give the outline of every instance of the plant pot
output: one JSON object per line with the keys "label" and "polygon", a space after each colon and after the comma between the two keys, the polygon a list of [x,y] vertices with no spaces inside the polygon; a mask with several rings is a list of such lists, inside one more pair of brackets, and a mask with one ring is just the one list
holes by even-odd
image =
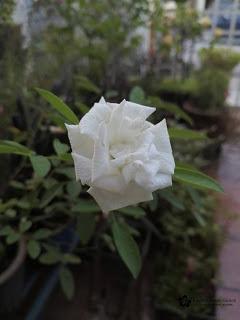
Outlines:
{"label": "plant pot", "polygon": [[26,243],[23,237],[19,242],[16,254],[13,260],[8,267],[8,268],[3,271],[0,275],[0,319],[4,315],[14,313],[19,305],[20,304],[23,291],[24,283],[24,263],[26,256]]}
{"label": "plant pot", "polygon": [[207,130],[208,134],[210,138],[215,138],[220,136],[220,135],[225,133],[225,126],[226,122],[227,110],[226,108],[222,108],[218,111],[208,110],[210,111],[201,110],[197,109],[190,101],[186,101],[183,107],[184,109],[190,116],[193,119],[195,128],[200,130],[203,129]]}

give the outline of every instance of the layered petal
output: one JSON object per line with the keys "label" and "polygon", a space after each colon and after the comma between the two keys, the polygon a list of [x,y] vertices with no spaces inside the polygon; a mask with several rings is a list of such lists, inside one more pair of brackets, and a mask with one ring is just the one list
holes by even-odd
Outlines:
{"label": "layered petal", "polygon": [[172,150],[168,132],[166,121],[164,118],[163,120],[154,126],[150,127],[148,130],[152,133],[154,134],[154,143],[158,151],[167,153],[172,154]]}
{"label": "layered petal", "polygon": [[143,118],[145,121],[154,111],[155,113],[156,108],[145,106],[135,103],[127,101],[126,102],[124,107],[125,109],[125,115],[132,119],[141,118]]}
{"label": "layered petal", "polygon": [[89,112],[84,115],[80,122],[80,132],[89,136],[94,140],[97,138],[98,131],[99,127],[103,122],[106,123],[109,121],[111,113],[111,109],[105,101],[104,99],[101,99],[99,103],[95,103],[93,107],[91,108]]}
{"label": "layered petal", "polygon": [[99,128],[96,140],[95,141],[94,148],[94,152],[92,162],[92,182],[93,182],[101,177],[109,174],[110,169],[109,148],[108,135],[107,131],[106,126],[103,122]]}
{"label": "layered petal", "polygon": [[111,192],[106,191],[100,188],[92,187],[88,190],[88,193],[92,195],[104,213],[108,213],[110,211],[116,210],[127,206],[136,204],[142,202],[149,201],[153,199],[151,192],[148,191],[140,187],[134,183],[130,183],[126,188],[122,194],[119,194]]}
{"label": "layered petal", "polygon": [[76,153],[72,153],[72,155],[74,162],[75,172],[76,176],[76,180],[80,180],[83,185],[86,184],[90,185],[89,184],[91,183],[92,167],[92,160],[89,159]]}
{"label": "layered petal", "polygon": [[79,125],[71,125],[65,124],[66,127],[68,132],[68,135],[71,146],[73,152],[81,155],[88,158],[92,158],[94,149],[94,141],[88,136],[84,134],[81,134]]}
{"label": "layered petal", "polygon": [[121,172],[116,172],[115,174],[103,176],[93,181],[95,182],[91,184],[91,185],[95,187],[100,188],[106,191],[121,194],[119,193],[123,193],[127,185],[123,177],[120,173]]}

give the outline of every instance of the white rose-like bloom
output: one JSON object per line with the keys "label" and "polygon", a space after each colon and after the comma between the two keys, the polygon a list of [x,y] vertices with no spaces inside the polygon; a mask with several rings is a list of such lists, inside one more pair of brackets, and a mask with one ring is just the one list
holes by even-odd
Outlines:
{"label": "white rose-like bloom", "polygon": [[102,97],[80,121],[79,125],[66,125],[71,146],[75,169],[76,179],[81,181],[82,185],[86,184],[90,187],[88,191],[94,198],[104,213],[141,202],[152,200],[152,192],[172,185],[172,176],[174,172],[175,165],[165,119],[155,125],[145,120],[155,111],[155,108],[144,106],[123,100],[120,104],[114,103],[107,103]]}

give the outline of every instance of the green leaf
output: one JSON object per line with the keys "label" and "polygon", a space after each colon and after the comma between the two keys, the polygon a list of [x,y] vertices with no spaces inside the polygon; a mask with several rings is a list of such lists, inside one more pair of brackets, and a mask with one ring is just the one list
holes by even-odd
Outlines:
{"label": "green leaf", "polygon": [[58,183],[46,191],[43,196],[41,200],[40,207],[40,208],[44,208],[46,206],[61,192],[62,188],[62,184],[60,183]]}
{"label": "green leaf", "polygon": [[80,256],[79,258],[77,255],[76,255],[68,253],[67,253],[65,254],[64,255],[62,261],[62,262],[66,263],[75,264],[80,264],[81,262]]}
{"label": "green leaf", "polygon": [[5,215],[10,218],[15,218],[17,215],[17,211],[14,209],[9,208],[9,210],[8,208],[5,212]]}
{"label": "green leaf", "polygon": [[4,226],[6,227],[1,228],[0,232],[0,236],[6,236],[11,234],[14,233],[14,229],[13,228],[9,226]]}
{"label": "green leaf", "polygon": [[62,155],[68,152],[70,148],[69,147],[68,145],[61,142],[60,141],[59,139],[54,139],[53,144],[54,149],[57,155]]}
{"label": "green leaf", "polygon": [[138,86],[135,86],[130,92],[129,96],[129,100],[132,102],[136,103],[143,104],[145,100],[145,94],[142,88]]}
{"label": "green leaf", "polygon": [[14,188],[17,189],[21,190],[25,190],[25,186],[24,183],[14,180],[10,181],[9,185]]}
{"label": "green leaf", "polygon": [[217,181],[199,171],[180,167],[176,167],[174,175],[174,178],[179,181],[185,183],[190,184],[195,187],[200,188],[212,190],[219,192],[223,192],[223,188],[221,187]]}
{"label": "green leaf", "polygon": [[67,267],[63,266],[61,266],[59,274],[61,287],[64,293],[68,300],[70,300],[73,298],[75,289],[74,283],[74,279],[72,273]]}
{"label": "green leaf", "polygon": [[39,261],[43,264],[50,265],[55,264],[61,261],[61,255],[57,252],[53,251],[49,251],[45,253],[40,256]]}
{"label": "green leaf", "polygon": [[177,198],[177,196],[170,190],[167,189],[159,191],[159,195],[164,199],[169,202],[172,206],[180,210],[184,210],[185,209],[184,204],[179,200],[182,200]]}
{"label": "green leaf", "polygon": [[28,220],[23,220],[20,222],[19,229],[20,233],[24,233],[31,228],[32,224],[32,222]]}
{"label": "green leaf", "polygon": [[36,88],[36,90],[46,101],[50,103],[52,107],[56,109],[57,111],[63,115],[66,120],[67,120],[72,124],[78,124],[79,122],[78,118],[72,110],[60,99],[57,96],[50,92],[46,90],[38,88]]}
{"label": "green leaf", "polygon": [[149,97],[149,102],[151,105],[160,109],[162,109],[174,114],[176,116],[184,120],[190,124],[194,124],[192,120],[187,113],[186,113],[180,108],[177,105],[163,101],[159,98],[154,96],[155,97]]}
{"label": "green leaf", "polygon": [[131,272],[134,278],[138,278],[137,277],[141,269],[141,258],[140,254],[139,249],[135,241],[131,235],[126,225],[118,220],[114,219],[113,221],[112,228],[113,236],[115,244],[120,256],[124,262]]}
{"label": "green leaf", "polygon": [[18,203],[17,201],[16,206],[22,209],[27,210],[31,208],[31,206],[30,202],[28,202],[26,198],[25,201],[23,197],[22,199],[18,200]]}
{"label": "green leaf", "polygon": [[205,227],[206,226],[206,222],[205,221],[199,212],[195,212],[194,209],[192,212],[197,221],[201,227]]}
{"label": "green leaf", "polygon": [[94,201],[90,200],[81,200],[83,199],[79,200],[78,201],[77,203],[72,209],[73,212],[86,213],[92,213],[99,212],[101,211],[97,204]]}
{"label": "green leaf", "polygon": [[79,75],[76,78],[77,82],[77,86],[81,89],[84,89],[85,91],[92,92],[100,95],[101,91],[91,80],[90,81],[87,77]]}
{"label": "green leaf", "polygon": [[29,240],[28,244],[27,245],[27,249],[29,256],[33,259],[35,259],[40,255],[41,251],[41,247],[39,243],[40,242],[38,242],[34,240]]}
{"label": "green leaf", "polygon": [[21,235],[19,233],[15,232],[14,232],[10,234],[9,234],[6,239],[6,243],[10,245],[11,244],[15,243],[19,241]]}
{"label": "green leaf", "polygon": [[197,170],[197,168],[191,164],[179,161],[176,161],[175,163],[177,168],[178,167],[179,167],[192,170]]}
{"label": "green leaf", "polygon": [[70,197],[76,197],[80,194],[82,187],[81,189],[81,184],[78,182],[74,181],[70,181],[69,183],[68,181],[66,188],[68,193]]}
{"label": "green leaf", "polygon": [[30,156],[30,160],[32,164],[34,170],[37,176],[38,175],[40,177],[44,177],[47,175],[51,168],[51,164],[49,160],[45,157],[40,155],[33,155],[35,156]]}
{"label": "green leaf", "polygon": [[76,106],[83,114],[87,113],[90,109],[88,106],[80,102],[76,102]]}
{"label": "green leaf", "polygon": [[87,244],[91,238],[95,230],[96,224],[95,216],[93,213],[89,212],[85,212],[78,215],[77,220],[77,232],[79,236],[80,240],[83,245]]}
{"label": "green leaf", "polygon": [[200,209],[202,207],[204,199],[200,196],[200,194],[198,190],[191,188],[193,187],[188,186],[187,189],[187,190],[189,193],[192,200],[198,209]]}
{"label": "green leaf", "polygon": [[73,168],[74,167],[66,167],[64,168],[57,168],[55,171],[55,172],[63,175],[72,180],[73,179],[75,179],[75,172]]}
{"label": "green leaf", "polygon": [[171,128],[167,131],[169,131],[169,135],[171,139],[176,139],[193,140],[198,140],[207,139],[206,133],[200,132],[194,130],[179,128]]}
{"label": "green leaf", "polygon": [[28,155],[33,154],[33,151],[32,151],[26,147],[16,142],[7,140],[1,140],[0,143],[0,153],[5,154],[16,154],[26,156],[30,156]]}
{"label": "green leaf", "polygon": [[52,232],[51,230],[44,228],[42,228],[37,230],[32,234],[34,235],[32,235],[35,240],[40,240],[45,239],[51,236]]}
{"label": "green leaf", "polygon": [[146,215],[144,210],[142,208],[138,207],[133,207],[133,206],[131,207],[127,207],[119,209],[118,211],[125,214],[133,217],[137,219],[144,217]]}

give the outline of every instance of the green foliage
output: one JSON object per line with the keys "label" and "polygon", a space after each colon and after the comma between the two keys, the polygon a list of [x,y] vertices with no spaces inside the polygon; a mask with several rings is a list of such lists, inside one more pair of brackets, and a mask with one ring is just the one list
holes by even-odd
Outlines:
{"label": "green foliage", "polygon": [[35,240],[30,240],[27,245],[27,250],[29,255],[32,259],[36,259],[40,254],[41,252],[41,248],[40,243]]}
{"label": "green foliage", "polygon": [[180,167],[176,167],[174,175],[174,178],[179,181],[185,183],[190,184],[197,188],[209,189],[212,190],[219,192],[223,192],[223,190],[219,183],[210,177],[204,174],[199,171]]}
{"label": "green foliage", "polygon": [[225,71],[220,69],[207,67],[205,69],[204,67],[196,73],[194,77],[195,77],[197,84],[197,92],[193,98],[194,103],[199,109],[209,111],[213,110],[218,110],[225,105],[225,100],[229,82],[229,75]]}
{"label": "green foliage", "polygon": [[56,109],[70,124],[78,124],[79,121],[77,117],[71,109],[60,99],[52,93],[46,90],[38,88],[36,88],[37,92],[48,102],[50,103],[52,107]]}
{"label": "green foliage", "polygon": [[151,96],[151,97],[148,98],[148,100],[151,105],[156,107],[156,108],[164,110],[174,115],[178,118],[185,120],[187,123],[192,124],[192,119],[189,117],[187,113],[186,113],[179,107],[175,104],[163,101],[160,98]]}
{"label": "green foliage", "polygon": [[45,177],[48,173],[51,168],[51,164],[49,160],[46,157],[38,155],[34,155],[30,157],[30,160],[32,164],[34,170],[37,175],[41,177]]}
{"label": "green foliage", "polygon": [[31,150],[24,146],[14,141],[5,140],[1,140],[3,141],[0,141],[0,153],[4,154],[5,153],[9,154],[14,154],[26,156],[32,156],[30,155],[34,153]]}
{"label": "green foliage", "polygon": [[142,208],[138,207],[127,207],[123,208],[118,210],[118,211],[124,214],[135,218],[135,219],[139,219],[145,216],[146,213],[145,212]]}
{"label": "green foliage", "polygon": [[5,24],[12,23],[12,16],[15,4],[15,0],[5,0],[0,3],[0,22],[1,24]]}
{"label": "green foliage", "polygon": [[174,128],[169,128],[169,135],[171,139],[195,140],[199,140],[205,139],[207,138],[205,133],[188,129],[182,128],[177,128],[172,127]]}
{"label": "green foliage", "polygon": [[83,245],[86,245],[89,241],[93,235],[95,230],[96,224],[96,219],[95,215],[91,212],[87,212],[83,213],[79,213],[77,217],[77,224],[76,229],[79,236],[80,240]]}
{"label": "green foliage", "polygon": [[128,228],[127,227],[124,223],[117,219],[114,219],[112,225],[112,231],[115,244],[118,252],[124,262],[131,272],[134,278],[137,278],[139,273],[141,269],[141,258],[140,254],[139,249],[135,241],[131,235]]}
{"label": "green foliage", "polygon": [[59,273],[60,283],[63,291],[68,300],[71,300],[73,297],[75,288],[74,287],[74,279],[72,273],[68,267],[62,266],[60,269]]}
{"label": "green foliage", "polygon": [[[202,317],[206,317],[214,313],[214,305],[201,303],[192,303],[189,308],[182,308],[179,304],[179,298],[185,295],[192,299],[214,299],[214,286],[216,282],[216,272],[218,268],[218,252],[220,244],[220,238],[221,234],[219,226],[215,224],[213,210],[214,212],[215,201],[204,192],[192,189],[191,187],[179,189],[177,186],[173,190],[175,197],[180,198],[183,204],[183,208],[174,208],[161,210],[161,214],[157,218],[158,222],[154,222],[159,231],[161,240],[158,248],[155,253],[154,284],[153,294],[155,307],[165,314],[177,319],[185,319],[189,316],[198,315]],[[191,200],[194,193],[195,202]],[[162,197],[162,191],[160,191],[160,197]]]}
{"label": "green foliage", "polygon": [[145,102],[145,94],[142,88],[138,86],[135,86],[130,92],[129,97],[130,101],[141,104],[144,104]]}
{"label": "green foliage", "polygon": [[231,49],[210,47],[211,48],[205,48],[201,49],[200,54],[200,55],[202,62],[203,68],[216,68],[220,70],[224,71],[227,73],[231,72],[234,67],[240,62],[240,55],[239,53],[232,50]]}

